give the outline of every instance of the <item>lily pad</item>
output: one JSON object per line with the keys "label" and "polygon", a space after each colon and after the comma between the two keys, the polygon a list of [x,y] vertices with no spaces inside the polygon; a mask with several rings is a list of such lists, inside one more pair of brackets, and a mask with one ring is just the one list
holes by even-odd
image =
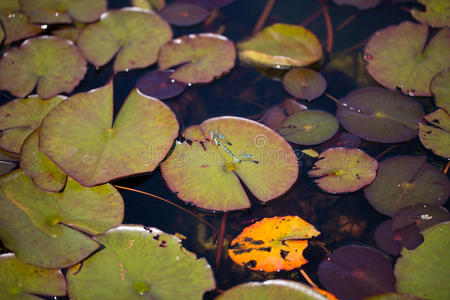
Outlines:
{"label": "lily pad", "polygon": [[282,125],[278,131],[285,139],[296,144],[305,145],[314,145],[319,144],[329,139],[334,136],[339,128],[338,120],[332,115],[324,111],[304,110],[291,115],[285,119]]}
{"label": "lily pad", "polygon": [[136,84],[137,89],[144,94],[148,96],[154,97],[160,99],[168,99],[176,96],[182,93],[186,88],[186,84],[182,83],[170,78],[170,76],[175,72],[172,70],[164,70],[160,71],[149,72],[142,76]]}
{"label": "lily pad", "polygon": [[277,130],[284,125],[283,123],[287,117],[297,112],[307,110],[308,108],[298,102],[294,99],[289,99],[284,100],[281,104],[275,105],[269,108],[264,114],[262,122],[267,126],[275,130]]}
{"label": "lily pad", "polygon": [[450,26],[450,4],[445,0],[418,0],[418,2],[422,4],[426,7],[425,11],[417,10],[419,9],[413,8],[411,11],[412,16],[418,21],[426,24],[432,27],[446,27]]}
{"label": "lily pad", "polygon": [[291,95],[300,99],[306,100],[310,101],[322,95],[326,89],[327,83],[323,76],[319,73],[311,69],[303,68],[297,68],[291,70],[285,74],[282,81],[284,89]]}
{"label": "lily pad", "polygon": [[273,272],[283,270],[290,270],[298,268],[308,262],[303,256],[303,250],[309,245],[307,240],[320,234],[313,225],[296,216],[279,217],[265,218],[245,228],[231,243],[228,253],[230,257],[233,261],[250,269],[268,272]]}
{"label": "lily pad", "polygon": [[105,65],[117,54],[114,64],[114,72],[125,71],[137,68],[143,68],[151,65],[156,62],[158,53],[162,45],[163,45],[172,39],[172,32],[169,24],[160,17],[151,11],[147,11],[136,8],[126,8],[119,10],[115,10],[109,11],[103,14],[99,22],[90,25],[85,28],[77,41],[77,43],[83,53],[91,63],[98,67]]}
{"label": "lily pad", "polygon": [[228,290],[221,294],[215,299],[220,300],[232,300],[236,299],[247,300],[261,299],[268,300],[291,299],[314,300],[327,300],[328,298],[322,295],[308,286],[295,281],[276,279],[271,280],[267,280],[263,282],[250,282],[238,285]]}
{"label": "lily pad", "polygon": [[374,236],[375,241],[378,247],[384,251],[392,255],[397,256],[400,254],[402,248],[404,247],[411,250],[416,248],[418,246],[423,242],[423,238],[419,231],[417,227],[411,226],[393,230],[392,227],[392,220],[387,220],[379,225],[376,230]]}
{"label": "lily pad", "polygon": [[75,43],[80,35],[82,31],[83,28],[69,25],[68,25],[61,27],[52,31],[51,34],[64,39],[70,40]]}
{"label": "lily pad", "polygon": [[43,30],[40,25],[34,24],[29,24],[27,16],[20,11],[20,5],[18,0],[2,0],[0,3],[0,18],[6,32],[6,36],[5,43],[9,43],[33,36],[39,33]]}
{"label": "lily pad", "polygon": [[20,167],[28,176],[30,176],[34,184],[39,188],[43,190],[56,192],[62,190],[66,184],[67,175],[44,154],[38,150],[39,136],[39,129],[36,129],[24,142],[21,150]]}
{"label": "lily pad", "polygon": [[339,5],[349,5],[354,6],[361,10],[364,10],[372,8],[380,4],[381,2],[381,0],[333,0],[333,2]]}
{"label": "lily pad", "polygon": [[385,160],[380,163],[377,176],[374,182],[369,186],[364,189],[365,196],[374,208],[379,212],[392,217],[397,211],[406,206],[420,203],[425,204],[441,205],[445,203],[450,193],[450,182],[442,172],[437,168],[427,163],[425,157],[421,156],[397,156]]}
{"label": "lily pad", "polygon": [[97,234],[121,223],[124,209],[122,198],[115,188],[108,184],[90,188],[83,187],[69,178],[65,188],[61,193],[47,192],[36,188],[29,177],[18,169],[0,177],[0,237],[6,247],[14,252],[20,260],[45,268],[60,268],[70,266],[80,261],[97,249],[99,245],[84,233]]}
{"label": "lily pad", "polygon": [[330,193],[339,193],[354,192],[371,183],[376,178],[377,161],[369,156],[362,150],[354,148],[343,148],[330,148],[320,154],[317,161],[308,175],[312,177],[319,177],[315,181],[320,188]]}
{"label": "lily pad", "polygon": [[392,265],[389,258],[379,251],[368,247],[356,246],[345,246],[333,251],[333,253],[327,255],[327,259],[319,264],[318,273],[320,281],[325,287],[329,291],[339,298],[351,300],[358,300],[370,296],[395,291],[394,283],[395,281]]}
{"label": "lily pad", "polygon": [[450,31],[448,28],[440,30],[437,34],[433,36],[426,46],[429,28],[425,25],[421,25],[406,21],[398,25],[390,26],[375,33],[369,41],[365,49],[364,57],[367,62],[366,69],[374,79],[382,85],[392,90],[400,88],[402,92],[411,96],[431,96],[430,88],[430,84],[433,77],[440,72],[450,67],[450,51],[446,51],[450,46]]}
{"label": "lily pad", "polygon": [[29,39],[23,42],[21,46],[10,49],[5,53],[0,61],[0,89],[5,89],[19,97],[23,97],[31,93],[36,86],[37,94],[44,99],[53,97],[62,92],[70,93],[79,83],[83,78],[86,72],[86,61],[77,47],[70,41],[55,37],[47,36],[41,36]]}
{"label": "lily pad", "polygon": [[41,0],[37,1],[33,0],[19,0],[22,11],[29,17],[31,22],[36,23],[52,24],[59,23],[71,23],[74,21],[85,23],[89,23],[97,20],[100,16],[107,8],[107,0],[98,0],[94,1],[88,0]]}
{"label": "lily pad", "polygon": [[448,251],[450,244],[450,222],[443,222],[435,225],[423,231],[424,241],[419,247],[412,251],[405,249],[402,251],[401,256],[397,261],[395,267],[396,287],[399,292],[411,294],[426,299],[450,299],[450,291],[447,287],[448,278],[450,278],[450,270],[448,267],[450,264],[450,255]]}
{"label": "lily pad", "polygon": [[0,299],[18,300],[41,299],[35,295],[51,296],[62,296],[66,295],[66,287],[64,275],[62,274],[60,270],[42,269],[18,260],[13,253],[8,253],[0,255]]}
{"label": "lily pad", "polygon": [[386,89],[375,87],[368,87],[356,90],[347,95],[338,106],[337,117],[346,130],[355,135],[367,140],[372,141],[386,143],[395,143],[405,141],[414,138],[417,134],[419,124],[425,114],[420,103],[414,99]]}
{"label": "lily pad", "polygon": [[320,42],[314,34],[305,27],[280,23],[276,23],[264,29],[248,40],[238,43],[239,55],[240,60],[251,65],[266,67],[280,68],[283,69],[295,67],[301,67],[309,65],[319,60],[322,56],[322,47]]}
{"label": "lily pad", "polygon": [[132,5],[136,7],[138,7],[145,10],[153,10],[151,9],[159,10],[163,8],[166,5],[165,0],[131,0]]}
{"label": "lily pad", "polygon": [[189,26],[201,23],[203,21],[209,16],[209,12],[203,7],[199,5],[190,3],[177,2],[173,2],[164,6],[159,12],[160,15],[171,24],[178,26]]}
{"label": "lily pad", "polygon": [[187,84],[198,83],[206,83],[210,82],[215,78],[221,76],[226,73],[234,67],[236,56],[236,51],[233,42],[221,35],[210,33],[203,33],[201,34],[192,34],[180,37],[163,46],[159,54],[158,63],[160,69],[166,69],[180,65],[171,78]]}
{"label": "lily pad", "polygon": [[446,69],[448,70],[443,71],[434,77],[431,83],[431,91],[434,96],[434,100],[437,106],[446,110],[450,114],[450,69]]}
{"label": "lily pad", "polygon": [[445,158],[450,158],[450,117],[448,113],[441,109],[437,110],[423,118],[431,124],[429,125],[423,124],[419,124],[419,136],[422,143],[427,149],[431,149],[435,154],[441,156]]}
{"label": "lily pad", "polygon": [[282,195],[294,184],[298,175],[298,163],[294,152],[287,142],[274,131],[263,125],[250,120],[234,117],[219,117],[206,120],[200,126],[190,130],[198,135],[198,130],[202,132],[205,142],[194,141],[190,144],[186,143],[177,143],[173,152],[161,165],[162,174],[170,189],[177,193],[178,197],[203,209],[224,211],[241,209],[250,207],[250,202],[239,180],[243,182],[252,194],[261,201],[266,202]]}
{"label": "lily pad", "polygon": [[334,147],[355,148],[359,147],[361,143],[361,139],[351,134],[345,132],[341,132],[341,133],[336,134],[333,138],[322,144],[321,145],[320,147],[325,150],[326,149]]}
{"label": "lily pad", "polygon": [[392,221],[392,230],[397,230],[414,225],[415,226],[422,231],[429,227],[441,222],[450,221],[450,215],[444,207],[440,206],[421,204],[418,204],[409,206],[403,208],[394,214]]}
{"label": "lily pad", "polygon": [[24,141],[31,132],[40,126],[42,120],[51,110],[66,98],[62,96],[58,96],[47,100],[43,100],[36,96],[29,96],[28,98],[22,99],[16,99],[7,103],[0,107],[0,129],[2,133],[0,137],[0,147],[8,151],[15,153],[19,153],[22,145]]}
{"label": "lily pad", "polygon": [[215,288],[215,283],[212,271],[205,258],[197,259],[195,254],[188,251],[181,246],[181,240],[176,236],[167,234],[155,228],[148,228],[138,225],[122,225],[95,237],[105,248],[95,254],[83,262],[82,266],[75,266],[69,269],[67,274],[68,288],[68,293],[71,299],[140,299],[144,297],[150,299],[201,299],[204,292]]}
{"label": "lily pad", "polygon": [[57,107],[43,120],[40,131],[39,149],[58,165],[67,174],[85,186],[91,186],[119,178],[135,174],[153,171],[166,155],[178,134],[178,123],[174,114],[166,105],[157,99],[145,96],[135,90],[130,93],[122,107],[113,124],[113,86],[112,82],[103,87],[86,93],[76,94]]}

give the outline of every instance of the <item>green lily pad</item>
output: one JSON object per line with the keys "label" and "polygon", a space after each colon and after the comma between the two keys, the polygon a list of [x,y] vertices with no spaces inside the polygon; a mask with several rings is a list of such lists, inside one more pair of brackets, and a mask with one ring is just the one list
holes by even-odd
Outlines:
{"label": "green lily pad", "polygon": [[207,83],[227,72],[235,66],[236,52],[234,44],[225,37],[221,35],[210,33],[203,33],[201,34],[192,34],[175,39],[162,47],[158,57],[158,64],[160,69],[166,69],[183,64],[170,76],[177,81],[189,84],[196,83]]}
{"label": "green lily pad", "polygon": [[36,188],[29,177],[22,170],[18,169],[0,177],[0,237],[6,248],[13,250],[20,260],[45,268],[60,268],[70,266],[80,261],[97,249],[99,245],[84,233],[97,234],[121,223],[124,209],[122,198],[115,188],[108,184],[90,188],[83,187],[69,178],[65,188],[61,193],[47,192]]}
{"label": "green lily pad", "polygon": [[71,25],[67,25],[62,27],[61,27],[52,31],[52,35],[54,35],[64,39],[70,40],[75,43],[78,39],[83,29],[84,28],[76,27]]}
{"label": "green lily pad", "polygon": [[37,1],[31,0],[19,0],[23,12],[29,16],[31,22],[36,23],[52,24],[59,23],[71,23],[74,21],[85,23],[89,23],[97,20],[100,16],[107,8],[107,0],[98,0],[94,1],[88,0],[41,0]]}
{"label": "green lily pad", "polygon": [[322,95],[325,90],[327,85],[326,81],[323,76],[319,73],[311,69],[303,68],[297,68],[291,70],[285,74],[282,81],[284,89],[291,95],[300,99],[306,100],[310,101]]}
{"label": "green lily pad", "polygon": [[6,31],[6,38],[5,43],[9,43],[23,39],[29,37],[36,35],[43,30],[39,25],[29,23],[27,16],[20,11],[20,5],[18,0],[2,0],[0,3],[0,18]]}
{"label": "green lily pad", "polygon": [[450,69],[446,69],[448,70],[443,71],[434,77],[431,83],[431,91],[434,96],[434,100],[437,106],[444,109],[449,113],[450,111]]}
{"label": "green lily pad", "polygon": [[39,136],[39,129],[36,129],[24,142],[21,150],[20,159],[20,168],[29,176],[30,176],[34,184],[39,188],[43,190],[56,192],[62,190],[66,184],[67,175],[44,154],[38,150]]}
{"label": "green lily pad", "polygon": [[377,165],[377,161],[358,148],[330,148],[320,154],[317,161],[308,175],[312,177],[321,177],[315,180],[315,181],[321,189],[331,193],[337,193],[354,192],[371,183],[376,178]]}
{"label": "green lily pad", "polygon": [[422,124],[419,125],[419,136],[422,143],[427,149],[431,149],[435,154],[441,156],[445,158],[450,158],[450,117],[448,113],[441,109],[438,110],[424,117],[424,119],[430,123],[430,125]]}
{"label": "green lily pad", "polygon": [[437,168],[427,163],[425,157],[411,156],[397,156],[385,160],[380,163],[377,176],[374,182],[369,186],[364,189],[365,196],[374,208],[379,212],[392,217],[397,211],[406,206],[420,203],[427,204],[441,205],[445,203],[450,193],[450,183],[446,176]]}
{"label": "green lily pad", "polygon": [[426,11],[417,10],[419,9],[413,8],[411,11],[412,16],[418,21],[422,23],[426,24],[432,27],[446,27],[450,26],[450,3],[446,0],[417,0],[426,7]]}
{"label": "green lily pad", "polygon": [[60,38],[48,36],[42,36],[26,40],[20,47],[16,47],[9,50],[5,53],[0,61],[0,89],[5,89],[19,97],[23,97],[31,93],[36,85],[37,93],[41,98],[51,98],[62,92],[70,93],[79,83],[83,78],[86,72],[86,61],[78,48],[74,46],[72,42]]}
{"label": "green lily pad", "polygon": [[212,270],[204,258],[197,259],[195,254],[188,251],[181,246],[181,240],[177,237],[163,232],[155,228],[145,228],[140,225],[122,225],[95,237],[95,239],[106,247],[83,262],[81,269],[77,266],[70,268],[67,274],[68,292],[71,299],[143,299],[201,299],[204,292],[216,288]]}
{"label": "green lily pad", "polygon": [[66,295],[66,287],[64,275],[62,274],[60,270],[42,269],[23,262],[16,258],[13,253],[8,253],[0,255],[0,298],[3,299],[13,300],[42,299],[34,295],[55,296],[62,296]]}
{"label": "green lily pad", "polygon": [[173,152],[161,165],[162,174],[170,189],[175,192],[180,199],[205,209],[224,211],[241,209],[250,207],[250,202],[239,180],[243,182],[254,196],[260,200],[266,202],[283,194],[295,183],[298,175],[298,163],[294,151],[284,139],[268,127],[250,120],[234,117],[219,117],[206,120],[199,126],[189,129],[189,136],[198,137],[201,130],[204,142],[194,141],[190,144],[186,143],[177,143]]}
{"label": "green lily pad", "polygon": [[172,39],[172,32],[169,24],[156,14],[150,11],[146,11],[136,8],[123,8],[125,9],[109,11],[103,14],[99,22],[90,25],[85,28],[76,42],[88,60],[93,64],[98,67],[105,65],[117,54],[114,64],[114,72],[125,71],[137,68],[143,68],[151,65],[156,62],[157,58],[158,52],[162,46]]}
{"label": "green lily pad", "polygon": [[329,299],[312,288],[304,284],[294,281],[275,279],[273,280],[269,280],[262,282],[250,282],[238,285],[226,291],[218,296],[215,300],[232,300],[236,299],[247,300],[252,300],[256,299],[267,300],[292,299],[313,300],[324,300]]}
{"label": "green lily pad", "polygon": [[280,68],[282,69],[294,67],[301,67],[309,65],[319,60],[322,56],[322,46],[316,36],[309,30],[301,26],[277,23],[265,28],[248,40],[238,43],[239,55],[240,60],[253,66]]}
{"label": "green lily pad", "polygon": [[36,96],[31,96],[24,99],[16,99],[7,103],[0,107],[0,129],[2,133],[0,137],[0,147],[8,151],[15,153],[19,153],[22,145],[27,136],[34,130],[40,126],[42,120],[47,114],[51,110],[66,98],[62,96],[58,96],[47,100],[43,100]]}
{"label": "green lily pad", "polygon": [[112,82],[103,87],[86,93],[76,94],[57,107],[43,120],[40,130],[39,149],[60,167],[67,174],[85,186],[91,186],[118,178],[140,173],[153,171],[166,155],[178,134],[178,123],[174,114],[169,107],[157,99],[143,95],[135,89],[128,96],[113,124],[113,86]]}
{"label": "green lily pad", "polygon": [[159,10],[163,8],[166,5],[165,0],[131,0],[131,2],[133,6],[141,8],[141,9],[150,10],[154,9]]}
{"label": "green lily pad", "polygon": [[347,95],[342,101],[342,105],[338,105],[337,117],[344,128],[354,135],[370,141],[386,143],[395,143],[405,141],[414,138],[417,134],[419,124],[425,114],[420,103],[413,98],[405,96],[400,93],[377,87],[368,87],[356,90]]}
{"label": "green lily pad", "polygon": [[421,25],[406,21],[398,25],[390,26],[375,33],[369,41],[365,49],[364,57],[367,62],[366,69],[374,79],[382,85],[392,90],[400,88],[402,92],[411,96],[431,96],[430,87],[430,83],[433,77],[440,72],[450,67],[450,51],[446,51],[450,48],[450,31],[448,28],[440,30],[437,34],[433,36],[426,46],[429,28],[425,25]]}
{"label": "green lily pad", "polygon": [[450,270],[448,267],[450,264],[450,254],[448,250],[450,246],[450,222],[443,222],[435,225],[423,231],[424,241],[421,245],[414,250],[402,249],[401,256],[397,261],[395,267],[396,287],[399,292],[411,294],[426,299],[435,300],[446,299],[450,299],[450,289],[448,289],[448,278],[450,278]]}
{"label": "green lily pad", "polygon": [[326,112],[310,110],[304,110],[291,115],[285,119],[278,132],[287,140],[294,143],[302,145],[314,145],[319,144],[329,139],[334,136],[339,128],[339,124],[336,118],[332,115]]}

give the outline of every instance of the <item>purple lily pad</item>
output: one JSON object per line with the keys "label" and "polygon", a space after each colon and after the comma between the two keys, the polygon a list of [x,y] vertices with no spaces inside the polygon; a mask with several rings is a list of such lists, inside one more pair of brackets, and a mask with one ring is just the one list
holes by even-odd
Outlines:
{"label": "purple lily pad", "polygon": [[356,7],[360,10],[364,10],[369,9],[375,7],[380,4],[382,0],[333,0],[333,2],[339,5],[350,5]]}
{"label": "purple lily pad", "polygon": [[203,21],[209,16],[209,12],[203,7],[199,5],[195,4],[179,2],[173,2],[163,7],[159,12],[162,17],[170,23],[177,26],[189,26],[201,23]]}
{"label": "purple lily pad", "polygon": [[404,247],[410,250],[414,249],[418,246],[423,242],[423,238],[419,231],[417,227],[413,226],[409,226],[398,230],[391,230],[392,220],[387,220],[380,224],[377,228],[374,235],[375,241],[378,247],[384,251],[392,255],[396,256],[400,255],[401,249]]}
{"label": "purple lily pad", "polygon": [[155,71],[149,72],[140,78],[136,85],[136,87],[139,91],[148,96],[154,97],[160,99],[167,99],[172,98],[182,93],[186,88],[186,84],[182,83],[170,78],[170,77],[174,72],[174,70],[164,70],[160,71]]}
{"label": "purple lily pad", "polygon": [[310,101],[322,95],[326,89],[327,83],[323,76],[319,73],[311,69],[303,68],[298,68],[291,70],[285,74],[282,81],[284,89],[291,95],[300,99],[306,100]]}
{"label": "purple lily pad", "polygon": [[389,258],[379,251],[371,248],[359,246],[345,246],[338,249],[327,255],[327,259],[320,264],[318,268],[318,273],[320,281],[325,287],[329,291],[339,298],[350,300],[359,300],[369,296],[395,291],[394,283],[395,281],[392,265]]}
{"label": "purple lily pad", "polygon": [[326,149],[335,147],[352,148],[357,148],[359,147],[361,143],[361,139],[356,136],[353,135],[345,132],[342,132],[337,134],[331,139],[322,144],[321,145],[321,149]]}
{"label": "purple lily pad", "polygon": [[422,204],[417,204],[409,206],[403,208],[394,214],[392,221],[392,230],[397,230],[414,225],[421,231],[438,223],[444,222],[450,220],[450,215],[446,209],[441,206]]}

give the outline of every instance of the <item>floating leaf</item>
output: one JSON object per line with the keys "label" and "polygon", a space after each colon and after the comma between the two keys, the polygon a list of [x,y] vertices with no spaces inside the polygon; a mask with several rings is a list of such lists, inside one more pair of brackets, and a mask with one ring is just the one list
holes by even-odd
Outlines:
{"label": "floating leaf", "polygon": [[204,33],[200,34],[192,34],[180,37],[163,46],[159,54],[158,63],[160,69],[166,69],[180,65],[171,78],[187,84],[196,83],[207,83],[227,72],[234,67],[236,56],[236,51],[233,42],[221,35],[210,33]]}
{"label": "floating leaf", "polygon": [[40,189],[48,191],[58,191],[62,190],[66,182],[67,175],[44,154],[38,150],[39,136],[39,129],[36,129],[24,142],[21,150],[20,165],[21,169],[29,176],[30,176],[34,184]]}
{"label": "floating leaf", "polygon": [[[204,292],[215,288],[215,283],[212,271],[205,258],[197,259],[195,255],[182,247],[180,238],[167,234],[155,228],[144,229],[141,225],[122,225],[95,237],[105,248],[83,262],[82,266],[74,266],[67,271],[68,292],[71,299],[140,299],[144,297],[148,299],[201,299]],[[180,284],[184,282],[190,284]]]}
{"label": "floating leaf", "polygon": [[314,145],[319,144],[329,139],[334,136],[339,128],[339,124],[336,118],[330,114],[322,111],[304,110],[291,115],[285,119],[281,127],[278,131],[285,139],[291,142],[302,145]]}
{"label": "floating leaf", "polygon": [[361,143],[361,139],[351,134],[345,132],[341,132],[341,133],[336,134],[333,138],[322,144],[321,145],[321,149],[326,149],[334,147],[355,148],[359,147]]}
{"label": "floating leaf", "polygon": [[425,113],[420,103],[414,99],[403,95],[399,93],[376,87],[368,87],[356,90],[347,95],[342,101],[342,105],[338,105],[338,109],[336,115],[342,125],[351,133],[364,139],[371,141],[387,143],[393,143],[405,141],[415,137],[417,134],[418,125]]}
{"label": "floating leaf", "polygon": [[422,143],[427,149],[431,149],[435,154],[441,156],[445,158],[450,158],[450,117],[448,113],[441,109],[437,110],[423,118],[431,124],[429,125],[419,124],[419,136]]}
{"label": "floating leaf", "polygon": [[410,250],[414,249],[418,246],[423,242],[423,238],[419,231],[417,227],[413,226],[392,230],[392,220],[387,220],[379,225],[376,230],[374,235],[375,241],[378,247],[384,251],[392,255],[397,256],[400,254],[402,248],[405,247]]}
{"label": "floating leaf", "polygon": [[323,76],[319,73],[311,69],[303,68],[297,68],[291,70],[285,74],[282,81],[284,89],[291,95],[300,99],[306,100],[310,101],[322,95],[326,89],[327,83]]}
{"label": "floating leaf", "polygon": [[39,33],[43,30],[39,25],[29,23],[27,16],[20,11],[20,5],[18,0],[2,0],[0,4],[0,19],[3,25],[6,32],[6,38],[5,43],[9,43],[33,36]]}
{"label": "floating leaf", "polygon": [[424,23],[433,27],[446,27],[450,26],[450,6],[447,0],[420,0],[418,1],[426,7],[425,11],[417,10],[419,9],[413,8],[411,11],[412,16],[419,22]]}
{"label": "floating leaf", "polygon": [[148,96],[154,97],[160,99],[168,99],[176,96],[182,93],[186,89],[186,84],[182,83],[170,78],[174,71],[172,70],[163,70],[154,72],[156,71],[149,72],[140,78],[136,85],[137,89],[144,94]]}
{"label": "floating leaf", "polygon": [[8,253],[0,255],[0,298],[3,299],[15,300],[24,299],[42,299],[35,295],[54,296],[62,296],[66,295],[66,287],[64,275],[62,274],[60,270],[42,269],[29,264],[27,264],[17,259],[13,253]]}
{"label": "floating leaf", "polygon": [[292,99],[287,99],[278,105],[275,105],[269,108],[264,115],[262,122],[267,126],[275,130],[277,130],[284,125],[283,123],[287,117],[297,112],[307,110],[307,107]]}
{"label": "floating leaf", "polygon": [[265,218],[245,228],[231,243],[228,253],[233,261],[250,269],[268,272],[284,270],[288,271],[299,267],[308,262],[303,256],[303,251],[308,245],[307,240],[320,234],[313,225],[296,216],[279,217]]}
{"label": "floating leaf", "polygon": [[417,226],[421,231],[436,224],[441,222],[450,221],[450,215],[444,207],[440,206],[421,204],[417,204],[409,206],[403,208],[394,214],[392,221],[392,230],[398,230],[407,227],[413,226]]}
{"label": "floating leaf", "polygon": [[428,26],[406,21],[398,25],[390,26],[375,33],[369,41],[365,49],[364,57],[367,62],[366,68],[372,77],[382,85],[392,90],[400,88],[402,92],[412,96],[431,96],[430,87],[430,83],[433,77],[438,73],[450,67],[450,51],[446,51],[450,46],[450,31],[448,28],[440,30],[437,34],[433,36],[426,46],[428,31]]}
{"label": "floating leaf", "polygon": [[299,67],[309,65],[319,60],[322,56],[322,48],[320,43],[316,36],[309,30],[301,26],[277,23],[264,29],[248,40],[238,43],[239,55],[240,60],[251,65],[266,67],[284,68]]}
{"label": "floating leaf", "polygon": [[337,193],[354,192],[369,184],[375,179],[377,167],[377,162],[363,151],[355,148],[330,148],[319,155],[318,160],[314,165],[312,170],[307,174],[312,177],[321,177],[314,180],[322,190],[332,193]]}
{"label": "floating leaf", "polygon": [[339,298],[351,300],[358,300],[370,296],[383,293],[392,292],[395,290],[394,285],[395,280],[390,259],[379,251],[368,247],[356,246],[346,246],[336,249],[332,254],[328,254],[326,260],[320,263],[318,270],[319,279],[325,288]]}
{"label": "floating leaf", "polygon": [[431,91],[434,96],[434,100],[437,106],[444,109],[449,113],[450,111],[450,69],[446,69],[448,70],[443,71],[434,77],[431,83]]}
{"label": "floating leaf", "polygon": [[250,207],[250,202],[239,180],[243,182],[254,196],[264,202],[271,200],[285,193],[293,184],[296,180],[298,175],[298,163],[294,152],[287,142],[275,132],[263,125],[250,120],[234,117],[220,117],[207,120],[197,127],[190,129],[192,135],[197,135],[201,131],[205,141],[201,143],[193,140],[192,144],[184,143],[177,143],[173,152],[161,165],[162,175],[171,190],[177,193],[178,197],[187,202],[191,202],[195,205],[204,209],[225,211],[241,209]]}
{"label": "floating leaf", "polygon": [[109,184],[88,188],[82,187],[69,177],[64,191],[60,193],[46,192],[35,187],[30,178],[18,169],[0,177],[0,237],[7,248],[13,250],[20,260],[45,268],[60,268],[70,266],[82,260],[98,248],[98,244],[76,228],[91,234],[97,234],[121,223],[124,209],[122,198],[118,192]]}
{"label": "floating leaf", "polygon": [[85,186],[91,186],[118,178],[140,173],[153,171],[166,155],[178,133],[178,124],[174,113],[164,104],[156,99],[142,95],[137,90],[133,90],[127,98],[113,124],[113,86],[112,82],[105,86],[87,93],[76,94],[57,107],[43,120],[40,131],[39,149],[58,165],[63,171]]}
{"label": "floating leaf", "polygon": [[412,251],[405,249],[401,252],[401,256],[397,261],[395,267],[396,286],[398,291],[402,293],[408,293],[426,299],[450,299],[450,291],[446,283],[450,277],[450,270],[448,267],[450,264],[450,255],[448,251],[450,244],[450,222],[443,222],[435,225],[423,231],[424,241],[419,247]]}
{"label": "floating leaf", "polygon": [[19,97],[23,97],[29,94],[36,86],[37,94],[42,98],[51,98],[62,92],[70,93],[79,83],[83,78],[86,72],[86,61],[78,48],[74,46],[72,42],[55,37],[47,36],[41,36],[27,40],[19,47],[13,48],[6,52],[0,61],[0,89],[5,89]]}
{"label": "floating leaf", "polygon": [[268,280],[262,282],[250,282],[238,285],[232,288],[227,290],[216,298],[218,300],[235,300],[233,299],[248,300],[261,299],[268,300],[291,299],[314,300],[327,300],[328,298],[322,295],[308,286],[298,282],[278,279]]}
{"label": "floating leaf", "polygon": [[163,7],[159,12],[162,17],[170,23],[177,26],[189,26],[201,23],[203,21],[209,16],[209,12],[203,7],[199,5],[190,3],[176,2],[172,2]]}
{"label": "floating leaf", "polygon": [[117,54],[114,64],[114,72],[125,71],[132,69],[146,67],[156,62],[158,53],[162,45],[163,45],[172,39],[172,32],[170,26],[161,17],[150,11],[146,11],[135,8],[126,8],[119,10],[109,11],[103,14],[99,22],[90,25],[85,28],[78,39],[77,43],[83,53],[90,62],[98,67],[105,65]]}
{"label": "floating leaf", "polygon": [[36,23],[52,24],[57,23],[72,23],[72,21],[76,21],[84,23],[88,23],[97,20],[100,16],[107,8],[107,0],[98,0],[94,1],[88,0],[41,0],[37,1],[33,0],[19,0],[22,11],[26,13],[30,19],[31,22]]}
{"label": "floating leaf", "polygon": [[427,163],[425,157],[413,156],[397,156],[385,160],[380,163],[377,176],[374,182],[363,190],[370,204],[379,212],[391,216],[403,207],[419,203],[439,205],[445,203],[450,193],[450,185],[449,181],[443,173],[437,168]]}
{"label": "floating leaf", "polygon": [[58,96],[44,101],[36,96],[31,96],[24,99],[16,99],[7,103],[0,107],[0,129],[2,133],[0,137],[0,147],[8,151],[15,153],[19,153],[22,145],[27,136],[34,130],[40,126],[42,120],[47,114],[51,110],[66,98],[62,96]]}
{"label": "floating leaf", "polygon": [[159,10],[163,8],[166,5],[165,0],[131,0],[132,5],[136,7],[138,7],[145,10],[150,10],[154,9]]}
{"label": "floating leaf", "polygon": [[76,42],[80,35],[82,31],[82,28],[78,27],[70,26],[66,26],[52,31],[52,35],[65,39],[70,40],[73,42]]}
{"label": "floating leaf", "polygon": [[372,8],[380,4],[381,0],[333,0],[333,2],[339,5],[349,5],[357,7],[359,10],[363,10]]}

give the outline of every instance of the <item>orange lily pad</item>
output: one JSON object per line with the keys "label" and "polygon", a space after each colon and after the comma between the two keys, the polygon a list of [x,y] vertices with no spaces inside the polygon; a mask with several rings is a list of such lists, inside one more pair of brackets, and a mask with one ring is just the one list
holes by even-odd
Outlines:
{"label": "orange lily pad", "polygon": [[232,241],[231,246],[228,252],[233,261],[250,269],[268,272],[284,270],[288,271],[299,267],[308,262],[303,256],[303,251],[308,245],[307,240],[320,234],[313,225],[296,216],[285,216],[281,217],[265,218],[247,227]]}

